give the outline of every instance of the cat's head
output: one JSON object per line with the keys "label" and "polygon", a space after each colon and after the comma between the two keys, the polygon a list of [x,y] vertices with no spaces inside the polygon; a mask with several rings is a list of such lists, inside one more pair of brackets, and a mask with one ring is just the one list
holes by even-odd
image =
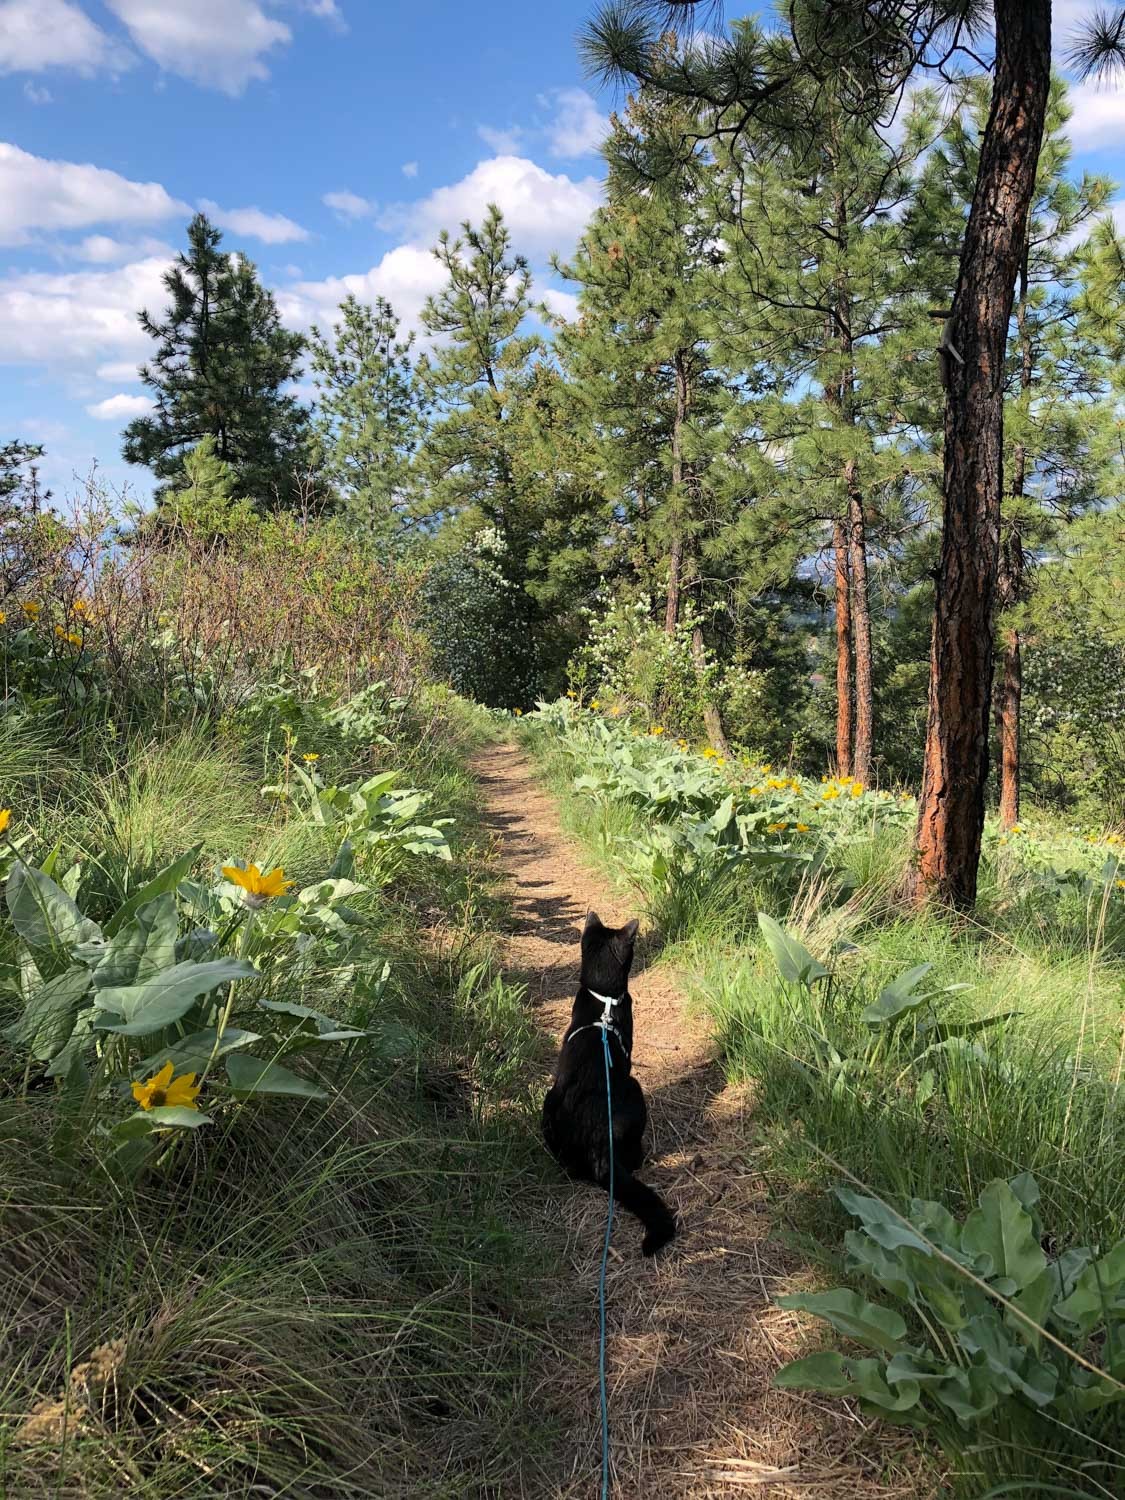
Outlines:
{"label": "cat's head", "polygon": [[596,912],[590,911],[587,917],[582,934],[581,947],[582,960],[581,979],[584,986],[601,994],[618,996],[624,993],[627,985],[639,923],[637,919],[633,919],[620,928],[609,928],[602,923]]}

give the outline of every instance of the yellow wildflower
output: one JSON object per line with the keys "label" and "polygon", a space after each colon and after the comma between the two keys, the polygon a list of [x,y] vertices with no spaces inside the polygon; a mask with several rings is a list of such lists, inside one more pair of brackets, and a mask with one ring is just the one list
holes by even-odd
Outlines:
{"label": "yellow wildflower", "polygon": [[686,740],[681,738],[677,742],[678,748],[685,751],[689,748]]}
{"label": "yellow wildflower", "polygon": [[66,632],[61,625],[55,624],[54,631],[55,635],[60,638],[65,638]]}
{"label": "yellow wildflower", "polygon": [[787,822],[776,822],[767,825],[767,831],[771,833],[778,833],[786,831],[788,827]]}
{"label": "yellow wildflower", "polygon": [[68,643],[74,646],[79,647],[83,644],[81,635],[72,631],[65,636]]}
{"label": "yellow wildflower", "polygon": [[297,882],[285,881],[282,867],[276,867],[265,876],[254,863],[243,869],[233,866],[222,866],[222,872],[225,877],[244,891],[245,904],[256,907],[261,906],[267,900],[282,894]]}
{"label": "yellow wildflower", "polygon": [[706,747],[702,752],[703,757],[709,759],[717,759],[718,753],[713,747]]}
{"label": "yellow wildflower", "polygon": [[515,716],[522,716],[523,712],[521,708],[518,707],[513,710]]}
{"label": "yellow wildflower", "polygon": [[318,761],[320,757],[318,752],[307,752],[303,754],[302,758],[305,763],[312,764]]}
{"label": "yellow wildflower", "polygon": [[853,798],[862,796],[864,792],[864,788],[859,782],[853,782],[850,790],[850,794]]}
{"label": "yellow wildflower", "polygon": [[600,709],[601,705],[599,699],[592,699],[589,706],[592,711],[596,711]]}
{"label": "yellow wildflower", "polygon": [[567,690],[566,695],[567,698],[572,700],[576,699],[576,692],[573,690]]}
{"label": "yellow wildflower", "polygon": [[6,620],[6,613],[2,610],[0,610],[0,625],[4,624]]}
{"label": "yellow wildflower", "polygon": [[840,795],[840,791],[838,787],[829,785],[823,790],[822,797],[826,800],[832,800],[837,799]]}
{"label": "yellow wildflower", "polygon": [[620,705],[615,704],[610,711],[612,716],[616,717],[620,715],[622,711]]}
{"label": "yellow wildflower", "polygon": [[11,808],[4,808],[0,810],[0,836],[6,831],[10,821],[11,815]]}
{"label": "yellow wildflower", "polygon": [[79,598],[74,601],[71,607],[73,613],[81,615],[87,613],[89,607],[85,600]]}
{"label": "yellow wildflower", "polygon": [[1125,890],[1125,879],[1116,879],[1115,884],[1116,888],[1123,890]]}
{"label": "yellow wildflower", "polygon": [[716,764],[718,767],[722,767],[726,765],[726,759],[721,756],[717,756],[716,760]]}
{"label": "yellow wildflower", "polygon": [[763,775],[768,776],[772,769],[772,763],[764,763],[760,768]]}
{"label": "yellow wildflower", "polygon": [[1011,826],[1010,832],[1013,834],[1019,834],[1024,831],[1021,824],[1017,823]]}
{"label": "yellow wildflower", "polygon": [[805,833],[809,831],[809,825],[798,822],[795,826],[797,832]]}
{"label": "yellow wildflower", "polygon": [[665,734],[664,726],[654,725],[650,727],[650,734],[654,736],[659,736]]}
{"label": "yellow wildflower", "polygon": [[36,619],[40,613],[40,605],[32,600],[22,603],[21,608],[23,612],[29,619]]}
{"label": "yellow wildflower", "polygon": [[143,1110],[166,1106],[174,1106],[197,1109],[196,1100],[201,1088],[195,1084],[196,1072],[186,1073],[174,1079],[174,1064],[170,1059],[160,1071],[146,1081],[133,1081],[132,1086],[133,1097]]}

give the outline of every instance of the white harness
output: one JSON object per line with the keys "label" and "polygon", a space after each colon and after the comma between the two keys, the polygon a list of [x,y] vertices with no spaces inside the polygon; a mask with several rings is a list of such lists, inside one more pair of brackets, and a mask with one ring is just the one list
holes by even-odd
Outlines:
{"label": "white harness", "polygon": [[624,1002],[625,995],[614,997],[604,995],[589,989],[589,994],[603,1005],[603,1015],[594,1022],[586,1023],[572,1031],[567,1039],[568,1042],[581,1032],[592,1029],[597,1029],[613,1033],[621,1044],[628,1058],[630,1053],[625,1046],[623,1038],[613,1019],[613,1008]]}

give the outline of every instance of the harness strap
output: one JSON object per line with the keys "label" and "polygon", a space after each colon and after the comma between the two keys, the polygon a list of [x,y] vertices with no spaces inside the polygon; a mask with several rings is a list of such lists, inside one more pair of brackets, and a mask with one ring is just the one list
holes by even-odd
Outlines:
{"label": "harness strap", "polygon": [[603,1016],[593,1022],[587,1023],[574,1029],[567,1038],[567,1043],[581,1032],[591,1029],[602,1030],[608,1046],[608,1034],[612,1032],[621,1045],[626,1057],[630,1058],[630,1053],[618,1028],[612,1018],[612,1008],[624,1002],[625,996],[609,997],[589,989],[588,994],[603,1004]]}

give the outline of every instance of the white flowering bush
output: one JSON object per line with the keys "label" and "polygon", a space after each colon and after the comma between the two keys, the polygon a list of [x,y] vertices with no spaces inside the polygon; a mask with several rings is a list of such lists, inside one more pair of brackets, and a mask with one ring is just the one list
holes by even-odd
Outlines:
{"label": "white flowering bush", "polygon": [[428,574],[423,592],[427,625],[436,665],[458,692],[488,707],[509,708],[529,704],[540,691],[540,654],[531,599],[508,574],[506,543],[494,527],[480,529],[465,549],[437,563]]}

